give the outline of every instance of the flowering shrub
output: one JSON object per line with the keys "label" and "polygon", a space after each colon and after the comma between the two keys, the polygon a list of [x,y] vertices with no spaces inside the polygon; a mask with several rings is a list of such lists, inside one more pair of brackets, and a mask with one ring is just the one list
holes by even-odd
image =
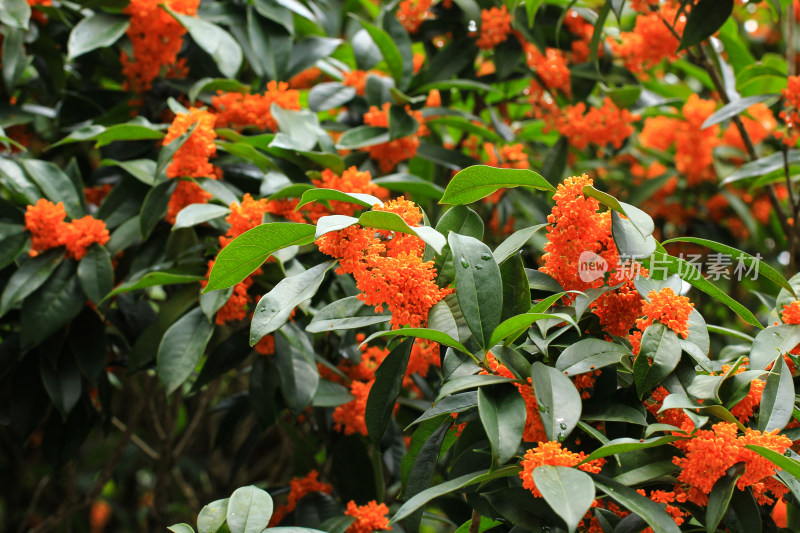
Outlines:
{"label": "flowering shrub", "polygon": [[798,3],[720,0],[436,1],[367,2],[168,0],[4,0],[0,5],[0,150],[0,425],[1,529],[12,531],[120,530],[325,532],[712,531],[800,531],[800,426],[795,391],[800,353],[800,297],[797,169],[800,111],[795,28],[800,12]]}

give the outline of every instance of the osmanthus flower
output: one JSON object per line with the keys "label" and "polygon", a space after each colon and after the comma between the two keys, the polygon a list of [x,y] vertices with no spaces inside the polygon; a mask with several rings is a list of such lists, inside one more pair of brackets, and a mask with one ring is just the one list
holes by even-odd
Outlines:
{"label": "osmanthus flower", "polygon": [[[375,160],[382,172],[389,172],[399,163],[415,157],[420,143],[419,136],[425,134],[424,120],[421,111],[413,111],[409,111],[419,125],[417,131],[413,134],[386,142],[362,148],[361,150],[368,152],[371,158]],[[368,112],[363,115],[364,125],[379,127],[388,127],[390,103],[385,103],[382,108],[371,106]]]}
{"label": "osmanthus flower", "polygon": [[[756,103],[748,108],[746,112],[740,115],[740,119],[748,135],[754,146],[758,146],[762,142],[774,134],[777,125],[777,121],[772,111],[763,103]],[[722,138],[722,144],[736,148],[745,154],[747,150],[738,128],[734,123],[730,123],[723,133]]]}
{"label": "osmanthus flower", "polygon": [[108,195],[111,192],[112,186],[111,184],[102,184],[83,188],[83,192],[87,204],[91,204],[99,207],[103,201]]}
{"label": "osmanthus flower", "polygon": [[[620,32],[618,40],[612,39],[610,43],[613,52],[622,59],[626,67],[634,73],[640,73],[655,66],[665,59],[677,59],[677,53],[679,45],[679,37],[683,32],[687,19],[685,13],[678,16],[678,7],[666,3],[660,5],[660,9],[656,11],[638,15],[633,30],[629,32]],[[669,27],[672,26],[674,33]]]}
{"label": "osmanthus flower", "polygon": [[[564,24],[571,34],[578,37],[571,42],[572,60],[576,64],[585,62],[589,60],[591,54],[590,49],[591,40],[594,32],[594,25],[586,20],[574,9],[569,9],[564,20]],[[604,53],[603,47],[598,44],[597,56],[602,57]]]}
{"label": "osmanthus flower", "polygon": [[637,331],[633,332],[629,337],[634,355],[638,355],[641,347],[642,334],[646,328],[656,322],[662,323],[677,334],[686,339],[689,333],[688,324],[689,316],[694,308],[688,297],[675,294],[671,288],[666,287],[658,291],[652,290],[648,295],[649,300],[642,304],[642,312],[643,316],[636,321]]}
{"label": "osmanthus flower", "polygon": [[[532,472],[537,468],[544,465],[573,467],[585,459],[586,455],[582,452],[576,453],[562,447],[561,443],[553,441],[539,442],[536,447],[528,450],[521,461],[522,469],[519,475],[523,482],[523,487],[531,491],[534,497],[543,497],[534,481]],[[596,459],[582,464],[576,468],[586,472],[599,473],[605,461],[604,459]]]}
{"label": "osmanthus flower", "polygon": [[375,70],[366,71],[360,70],[352,70],[343,74],[342,84],[356,89],[356,94],[360,96],[364,96],[366,91],[366,85],[368,75],[381,76],[386,76],[383,72]]}
{"label": "osmanthus flower", "polygon": [[610,98],[606,97],[601,107],[591,107],[587,113],[585,103],[581,102],[573,106],[568,106],[562,114],[555,115],[552,119],[552,124],[548,126],[554,128],[561,134],[567,137],[571,145],[578,149],[584,149],[591,143],[605,145],[610,144],[617,149],[634,133],[633,123],[639,120],[639,116],[631,114],[627,109],[619,109]]}
{"label": "osmanthus flower", "polygon": [[645,400],[644,404],[646,409],[654,416],[659,423],[668,424],[687,431],[690,431],[695,427],[690,417],[685,413],[683,409],[677,408],[670,409],[660,412],[664,400],[670,393],[663,386],[659,386],[652,391],[649,399]]}
{"label": "osmanthus flower", "polygon": [[553,48],[546,48],[543,55],[535,44],[522,41],[522,44],[525,55],[527,64],[536,74],[539,80],[551,91],[560,91],[568,97],[571,95],[571,80],[569,68],[566,56],[563,51]]}
{"label": "osmanthus flower", "polygon": [[160,6],[163,5],[180,14],[195,16],[200,0],[131,0],[123,12],[130,16],[130,25],[126,32],[131,42],[133,55],[131,58],[124,50],[120,55],[127,88],[140,92],[149,91],[153,80],[163,73],[173,75],[180,73],[184,62],[177,62],[177,56],[181,49],[186,30],[177,20]]}
{"label": "osmanthus flower", "polygon": [[501,8],[482,9],[481,14],[481,21],[480,34],[476,42],[477,47],[484,50],[492,50],[498,45],[506,40],[511,30],[511,16],[504,4]]}
{"label": "osmanthus flower", "polygon": [[109,241],[110,237],[104,221],[94,218],[89,215],[66,222],[66,213],[62,202],[55,204],[43,198],[38,200],[36,204],[28,205],[25,214],[25,229],[31,232],[31,248],[28,254],[35,256],[44,251],[60,246],[65,246],[68,257],[79,260],[85,255],[88,248],[95,243],[103,245]]}
{"label": "osmanthus flower", "polygon": [[310,89],[323,78],[324,75],[320,69],[316,67],[310,67],[290,78],[288,84],[291,89]]}
{"label": "osmanthus flower", "polygon": [[795,300],[790,303],[783,306],[781,314],[783,322],[786,324],[800,324],[800,300]]}
{"label": "osmanthus flower", "polygon": [[[370,171],[359,171],[356,166],[351,166],[339,175],[327,168],[322,171],[319,178],[312,178],[312,182],[316,187],[336,190],[349,193],[369,194],[383,200],[389,197],[389,191],[372,182],[372,177]],[[307,204],[299,210],[310,222],[315,225],[322,216],[333,214],[351,216],[363,207],[353,203],[330,200],[329,207],[318,203]]]}
{"label": "osmanthus flower", "polygon": [[764,504],[773,503],[768,493],[778,498],[789,491],[786,487],[770,479],[776,472],[776,466],[765,458],[746,448],[745,445],[751,444],[765,447],[782,454],[793,444],[789,438],[778,434],[778,430],[764,433],[747,428],[743,435],[738,435],[736,426],[731,423],[721,422],[712,426],[711,430],[697,430],[690,439],[682,443],[684,457],[673,457],[673,463],[682,468],[677,480],[686,485],[686,494],[688,500],[699,505],[706,505],[708,496],[717,480],[724,475],[730,467],[738,463],[744,463],[744,473],[737,481],[736,486],[740,491],[750,486],[757,502]]}
{"label": "osmanthus flower", "polygon": [[384,503],[378,504],[374,499],[363,506],[359,506],[352,500],[348,502],[345,516],[355,517],[355,521],[346,529],[345,533],[372,533],[383,530],[390,530],[388,517],[389,509]]}
{"label": "osmanthus flower", "polygon": [[[423,244],[417,236],[396,233],[388,239],[388,233],[367,229],[354,225],[341,230],[325,234],[316,241],[321,252],[339,259],[338,274],[352,274],[361,293],[358,297],[368,305],[375,306],[379,313],[385,304],[392,314],[391,323],[394,329],[406,324],[416,328],[426,322],[428,312],[433,305],[453,290],[441,289],[435,284],[436,272],[432,261],[424,262],[422,258]],[[421,213],[418,207],[401,197],[382,206],[374,206],[374,210],[392,212],[399,215],[411,226],[416,226],[421,220]]]}
{"label": "osmanthus flower", "polygon": [[374,383],[374,379],[367,382],[357,381],[351,381],[349,392],[355,398],[347,403],[336,407],[333,412],[332,417],[334,424],[334,429],[347,435],[355,434],[359,434],[364,436],[368,435],[365,418],[365,413],[367,401],[371,388]]}
{"label": "osmanthus flower", "polygon": [[[757,378],[750,382],[747,395],[738,402],[730,411],[740,422],[745,423],[753,416],[756,407],[760,405],[764,387],[766,383],[762,380]],[[736,370],[734,374],[740,374],[748,369],[749,360],[745,358]],[[719,375],[723,375],[730,371],[732,366],[727,364],[723,364]]]}
{"label": "osmanthus flower", "polygon": [[269,522],[270,527],[276,526],[290,513],[294,511],[299,501],[307,495],[315,492],[319,493],[330,494],[333,492],[333,488],[330,484],[319,481],[318,478],[319,474],[317,470],[311,470],[306,476],[300,477],[295,477],[289,482],[290,490],[287,503],[279,506],[275,508]]}
{"label": "osmanthus flower", "polygon": [[272,116],[271,107],[273,103],[282,108],[290,110],[300,110],[299,91],[290,88],[289,84],[285,82],[277,82],[273,80],[268,83],[266,91],[262,94],[252,94],[218,91],[217,95],[211,98],[217,118],[217,127],[231,127],[237,129],[253,127],[263,130],[277,131],[278,127],[276,119]]}
{"label": "osmanthus flower", "polygon": [[[644,489],[637,489],[637,492],[643,496],[647,497],[656,503],[665,504],[665,510],[672,518],[678,526],[682,525],[686,517],[690,515],[689,511],[684,511],[671,504],[678,503],[682,503],[686,502],[687,496],[679,490],[677,491],[651,490],[649,496]],[[653,533],[652,528],[646,528],[642,533]]]}
{"label": "osmanthus flower", "polygon": [[784,108],[779,115],[783,120],[787,128],[786,132],[778,131],[775,133],[776,137],[782,139],[783,143],[788,146],[795,146],[800,136],[800,76],[789,76],[787,82],[787,88],[782,90],[781,94],[784,100]]}
{"label": "osmanthus flower", "polygon": [[426,20],[433,17],[433,13],[430,10],[433,4],[433,0],[402,0],[398,6],[396,18],[411,35],[418,31],[420,25]]}
{"label": "osmanthus flower", "polygon": [[178,113],[170,126],[162,143],[165,146],[187,132],[191,126],[196,125],[194,131],[175,153],[166,173],[169,178],[184,177],[212,177],[214,170],[208,159],[216,154],[216,146],[213,140],[218,136],[214,130],[216,120],[216,116],[204,109],[191,107],[184,113]]}

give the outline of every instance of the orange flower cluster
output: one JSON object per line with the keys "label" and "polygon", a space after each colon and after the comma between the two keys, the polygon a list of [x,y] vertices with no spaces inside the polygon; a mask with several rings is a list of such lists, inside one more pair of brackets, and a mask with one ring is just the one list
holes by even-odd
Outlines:
{"label": "orange flower cluster", "polygon": [[[564,19],[564,24],[571,33],[577,37],[571,44],[572,55],[574,63],[582,63],[588,61],[591,55],[590,48],[591,41],[594,31],[594,25],[584,19],[577,11],[570,9]],[[602,46],[598,46],[598,56],[603,56],[603,51]]]}
{"label": "orange flower cluster", "polygon": [[[686,494],[681,492],[658,490],[651,490],[649,497],[644,489],[637,489],[637,492],[643,496],[647,497],[656,503],[665,504],[665,510],[672,518],[679,527],[683,523],[685,517],[690,515],[688,511],[683,511],[679,508],[670,504],[677,503],[684,503],[687,498]],[[653,533],[652,528],[646,528],[642,533]]]}
{"label": "orange flower cluster", "polygon": [[[586,455],[582,452],[575,453],[563,448],[561,443],[552,441],[539,442],[536,447],[527,451],[521,463],[523,470],[518,474],[523,482],[523,487],[531,491],[534,497],[543,497],[533,479],[533,472],[537,467],[545,465],[573,467],[585,459]],[[592,473],[599,473],[605,461],[604,459],[596,459],[580,465],[578,469]]]}
{"label": "orange flower cluster", "polygon": [[99,206],[108,195],[111,192],[112,186],[111,184],[103,184],[89,187],[85,187],[83,191],[87,204],[91,204],[97,206]]}
{"label": "orange flower cluster", "polygon": [[634,73],[639,73],[656,65],[665,59],[677,59],[677,52],[679,45],[679,40],[670,29],[668,24],[672,26],[677,35],[681,35],[685,26],[687,18],[683,13],[676,19],[678,12],[677,8],[668,4],[662,4],[661,11],[642,14],[637,16],[633,31],[620,33],[619,42],[615,41],[610,42],[613,52],[623,60],[626,67]]}
{"label": "orange flower cluster", "polygon": [[657,292],[652,290],[648,295],[649,301],[642,304],[642,318],[636,320],[636,326],[638,330],[632,333],[629,337],[634,355],[638,355],[641,347],[642,334],[646,328],[656,322],[660,322],[685,339],[689,335],[688,324],[688,319],[694,307],[688,297],[676,295],[671,288],[666,287]]}
{"label": "orange flower cluster", "polygon": [[619,149],[627,138],[633,134],[634,130],[632,123],[640,118],[632,114],[626,109],[620,110],[610,98],[606,97],[601,108],[592,107],[587,113],[585,104],[581,102],[576,105],[567,107],[564,113],[555,116],[553,127],[561,134],[567,137],[571,145],[578,149],[584,149],[591,143],[611,144],[614,148]]}
{"label": "orange flower cluster", "polygon": [[309,494],[317,492],[327,494],[333,493],[333,487],[329,484],[318,481],[318,472],[312,469],[307,475],[301,478],[295,477],[290,481],[290,492],[288,498],[288,502],[275,508],[269,523],[270,528],[276,526],[290,513],[296,508],[298,502],[304,497]]}
{"label": "orange flower cluster", "polygon": [[399,4],[396,16],[397,19],[411,35],[418,31],[420,25],[426,20],[434,16],[430,10],[433,4],[433,0],[404,0]]}
{"label": "orange flower cluster", "polygon": [[505,5],[500,8],[494,7],[488,10],[484,9],[481,12],[481,26],[480,35],[476,42],[477,47],[484,50],[490,50],[506,40],[511,29],[511,16]]}
{"label": "orange flower cluster", "polygon": [[384,503],[378,504],[373,500],[362,506],[357,506],[355,502],[351,500],[347,505],[346,516],[355,517],[355,521],[348,527],[345,533],[373,533],[380,530],[390,530],[388,517],[389,509]]}
{"label": "orange flower cluster", "polygon": [[786,146],[794,146],[800,138],[800,76],[789,76],[787,82],[787,88],[781,91],[784,101],[784,109],[780,114],[787,127],[786,135],[782,132],[776,132],[776,137],[781,138]]}
{"label": "orange flower cluster", "polygon": [[375,70],[366,71],[360,70],[352,70],[343,74],[342,84],[346,86],[355,87],[357,96],[365,96],[367,78],[369,75],[380,76],[385,76],[385,73]]}
{"label": "orange flower cluster", "polygon": [[800,301],[796,300],[790,303],[783,306],[782,313],[782,319],[785,324],[800,324]]}
{"label": "orange flower cluster", "polygon": [[701,130],[703,122],[715,111],[716,103],[712,100],[704,100],[693,93],[682,108],[683,119],[661,116],[646,119],[639,139],[642,147],[666,150],[675,144],[675,165],[678,172],[685,175],[690,186],[698,185],[703,182],[715,180],[716,176],[713,166],[713,150],[720,142],[718,124]]}
{"label": "orange flower cluster", "polygon": [[[571,96],[571,79],[566,57],[563,51],[553,48],[546,48],[543,55],[534,44],[530,43],[524,42],[523,47],[526,57],[526,62],[528,66],[534,70],[540,80],[549,90],[553,91],[560,90],[567,96]],[[538,83],[534,81],[531,82],[538,87]]]}
{"label": "orange flower cluster", "polygon": [[299,91],[289,88],[289,84],[285,82],[270,81],[267,86],[267,90],[262,94],[248,94],[218,91],[217,95],[211,98],[217,118],[217,127],[229,127],[240,129],[253,126],[263,130],[277,131],[278,127],[277,122],[271,113],[271,107],[273,103],[282,108],[290,110],[300,110]]}
{"label": "orange flower cluster", "polygon": [[141,92],[149,90],[154,79],[160,75],[163,67],[169,67],[168,75],[174,74],[183,68],[183,62],[175,62],[182,46],[185,29],[176,19],[159,6],[163,4],[177,13],[194,16],[201,0],[131,0],[124,12],[130,16],[130,25],[126,32],[132,43],[133,58],[129,57],[125,51],[121,52],[121,60],[126,81],[126,88]]}
{"label": "orange flower cluster", "polygon": [[323,73],[318,67],[311,67],[292,77],[288,82],[289,87],[293,89],[310,89],[323,78]]}
{"label": "orange flower cluster", "polygon": [[659,423],[668,424],[687,431],[691,431],[694,425],[688,415],[681,409],[675,408],[666,410],[660,413],[659,411],[663,405],[663,401],[670,393],[663,386],[659,386],[651,392],[651,398],[643,403],[647,410],[656,418]]}
{"label": "orange flower cluster", "polygon": [[681,447],[685,452],[684,457],[674,457],[672,462],[682,469],[677,479],[688,486],[687,494],[688,500],[699,505],[705,505],[708,499],[708,495],[718,479],[723,476],[730,467],[739,462],[745,462],[745,473],[738,479],[736,486],[740,490],[750,487],[757,502],[761,504],[771,504],[773,500],[767,496],[768,492],[777,498],[788,492],[787,488],[772,478],[777,468],[768,460],[743,446],[750,444],[762,446],[782,454],[793,444],[789,438],[778,434],[778,430],[764,433],[747,428],[744,435],[738,436],[735,424],[722,422],[712,426],[712,430],[697,430],[691,439],[682,443]]}
{"label": "orange flower cluster", "polygon": [[60,246],[66,246],[67,256],[77,260],[82,259],[89,247],[95,243],[102,245],[106,244],[110,237],[104,221],[96,219],[88,215],[70,222],[65,221],[66,213],[62,202],[55,204],[43,198],[38,200],[36,204],[27,206],[25,217],[25,229],[31,232],[31,244],[30,255],[35,256],[48,249]]}
{"label": "orange flower cluster", "polygon": [[[375,305],[379,313],[385,304],[392,313],[391,325],[395,328],[407,324],[413,327],[422,326],[427,320],[428,312],[434,304],[452,292],[452,289],[441,289],[435,285],[436,271],[432,261],[422,262],[424,243],[417,236],[397,233],[389,238],[388,232],[376,232],[356,226],[351,226],[340,231],[328,233],[317,240],[317,245],[322,253],[339,258],[339,268],[337,272],[341,274],[352,274],[361,293],[359,297],[366,305]],[[374,206],[373,210],[398,214],[411,227],[417,226],[422,220],[422,213],[416,205],[402,197],[380,206]]]}
{"label": "orange flower cluster", "polygon": [[[322,170],[319,179],[312,179],[312,183],[319,188],[334,189],[342,192],[368,194],[383,199],[388,198],[389,194],[387,190],[372,182],[371,172],[367,171],[359,171],[354,165],[342,172],[341,176],[328,169]],[[316,224],[320,217],[332,214],[351,216],[357,211],[364,208],[354,203],[329,200],[330,208],[318,203],[308,204],[300,209],[312,224]]]}
{"label": "orange flower cluster", "polygon": [[370,389],[374,383],[374,379],[368,382],[356,381],[352,381],[350,385],[350,394],[355,398],[347,403],[336,407],[332,415],[334,423],[334,429],[347,435],[355,434],[368,435],[365,419],[365,411]]}
{"label": "orange flower cluster", "polygon": [[[412,158],[416,155],[419,144],[419,136],[426,134],[424,122],[421,111],[408,111],[419,124],[419,128],[414,134],[361,149],[368,152],[371,158],[378,162],[378,166],[382,172],[390,172],[398,163]],[[364,114],[364,124],[369,126],[382,127],[389,127],[389,115],[390,103],[385,103],[382,108],[371,106],[369,112]]]}

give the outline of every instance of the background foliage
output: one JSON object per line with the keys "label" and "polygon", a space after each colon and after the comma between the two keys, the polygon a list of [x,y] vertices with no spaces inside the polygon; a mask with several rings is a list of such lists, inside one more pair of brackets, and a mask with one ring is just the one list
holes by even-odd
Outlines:
{"label": "background foliage", "polygon": [[800,78],[795,76],[798,6],[793,1],[671,0],[482,1],[258,0],[4,0],[0,6],[2,93],[0,108],[0,439],[0,522],[6,531],[192,530],[209,531],[413,531],[766,531],[799,530],[800,472],[795,384],[800,327],[796,185]]}

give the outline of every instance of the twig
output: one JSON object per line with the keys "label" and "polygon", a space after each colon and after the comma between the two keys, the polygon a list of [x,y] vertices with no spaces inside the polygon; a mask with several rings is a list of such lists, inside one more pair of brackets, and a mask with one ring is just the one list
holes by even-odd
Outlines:
{"label": "twig", "polygon": [[44,475],[37,484],[32,495],[31,501],[26,510],[25,517],[21,523],[18,532],[23,533],[28,523],[28,518],[32,516],[35,510],[39,500],[45,488],[51,479],[49,475]]}
{"label": "twig", "polygon": [[481,516],[477,510],[473,509],[471,520],[469,528],[469,533],[479,533],[480,528]]}
{"label": "twig", "polygon": [[[130,438],[131,442],[139,448],[147,456],[154,460],[159,460],[159,454],[150,446],[133,432]],[[127,431],[127,426],[115,416],[111,420],[112,424],[118,429],[122,431],[123,433]]]}
{"label": "twig", "polygon": [[206,415],[208,406],[216,392],[217,385],[216,381],[202,396],[192,419],[172,452],[173,459],[176,460],[181,456],[185,448],[191,440],[191,438],[198,427],[203,417]]}

